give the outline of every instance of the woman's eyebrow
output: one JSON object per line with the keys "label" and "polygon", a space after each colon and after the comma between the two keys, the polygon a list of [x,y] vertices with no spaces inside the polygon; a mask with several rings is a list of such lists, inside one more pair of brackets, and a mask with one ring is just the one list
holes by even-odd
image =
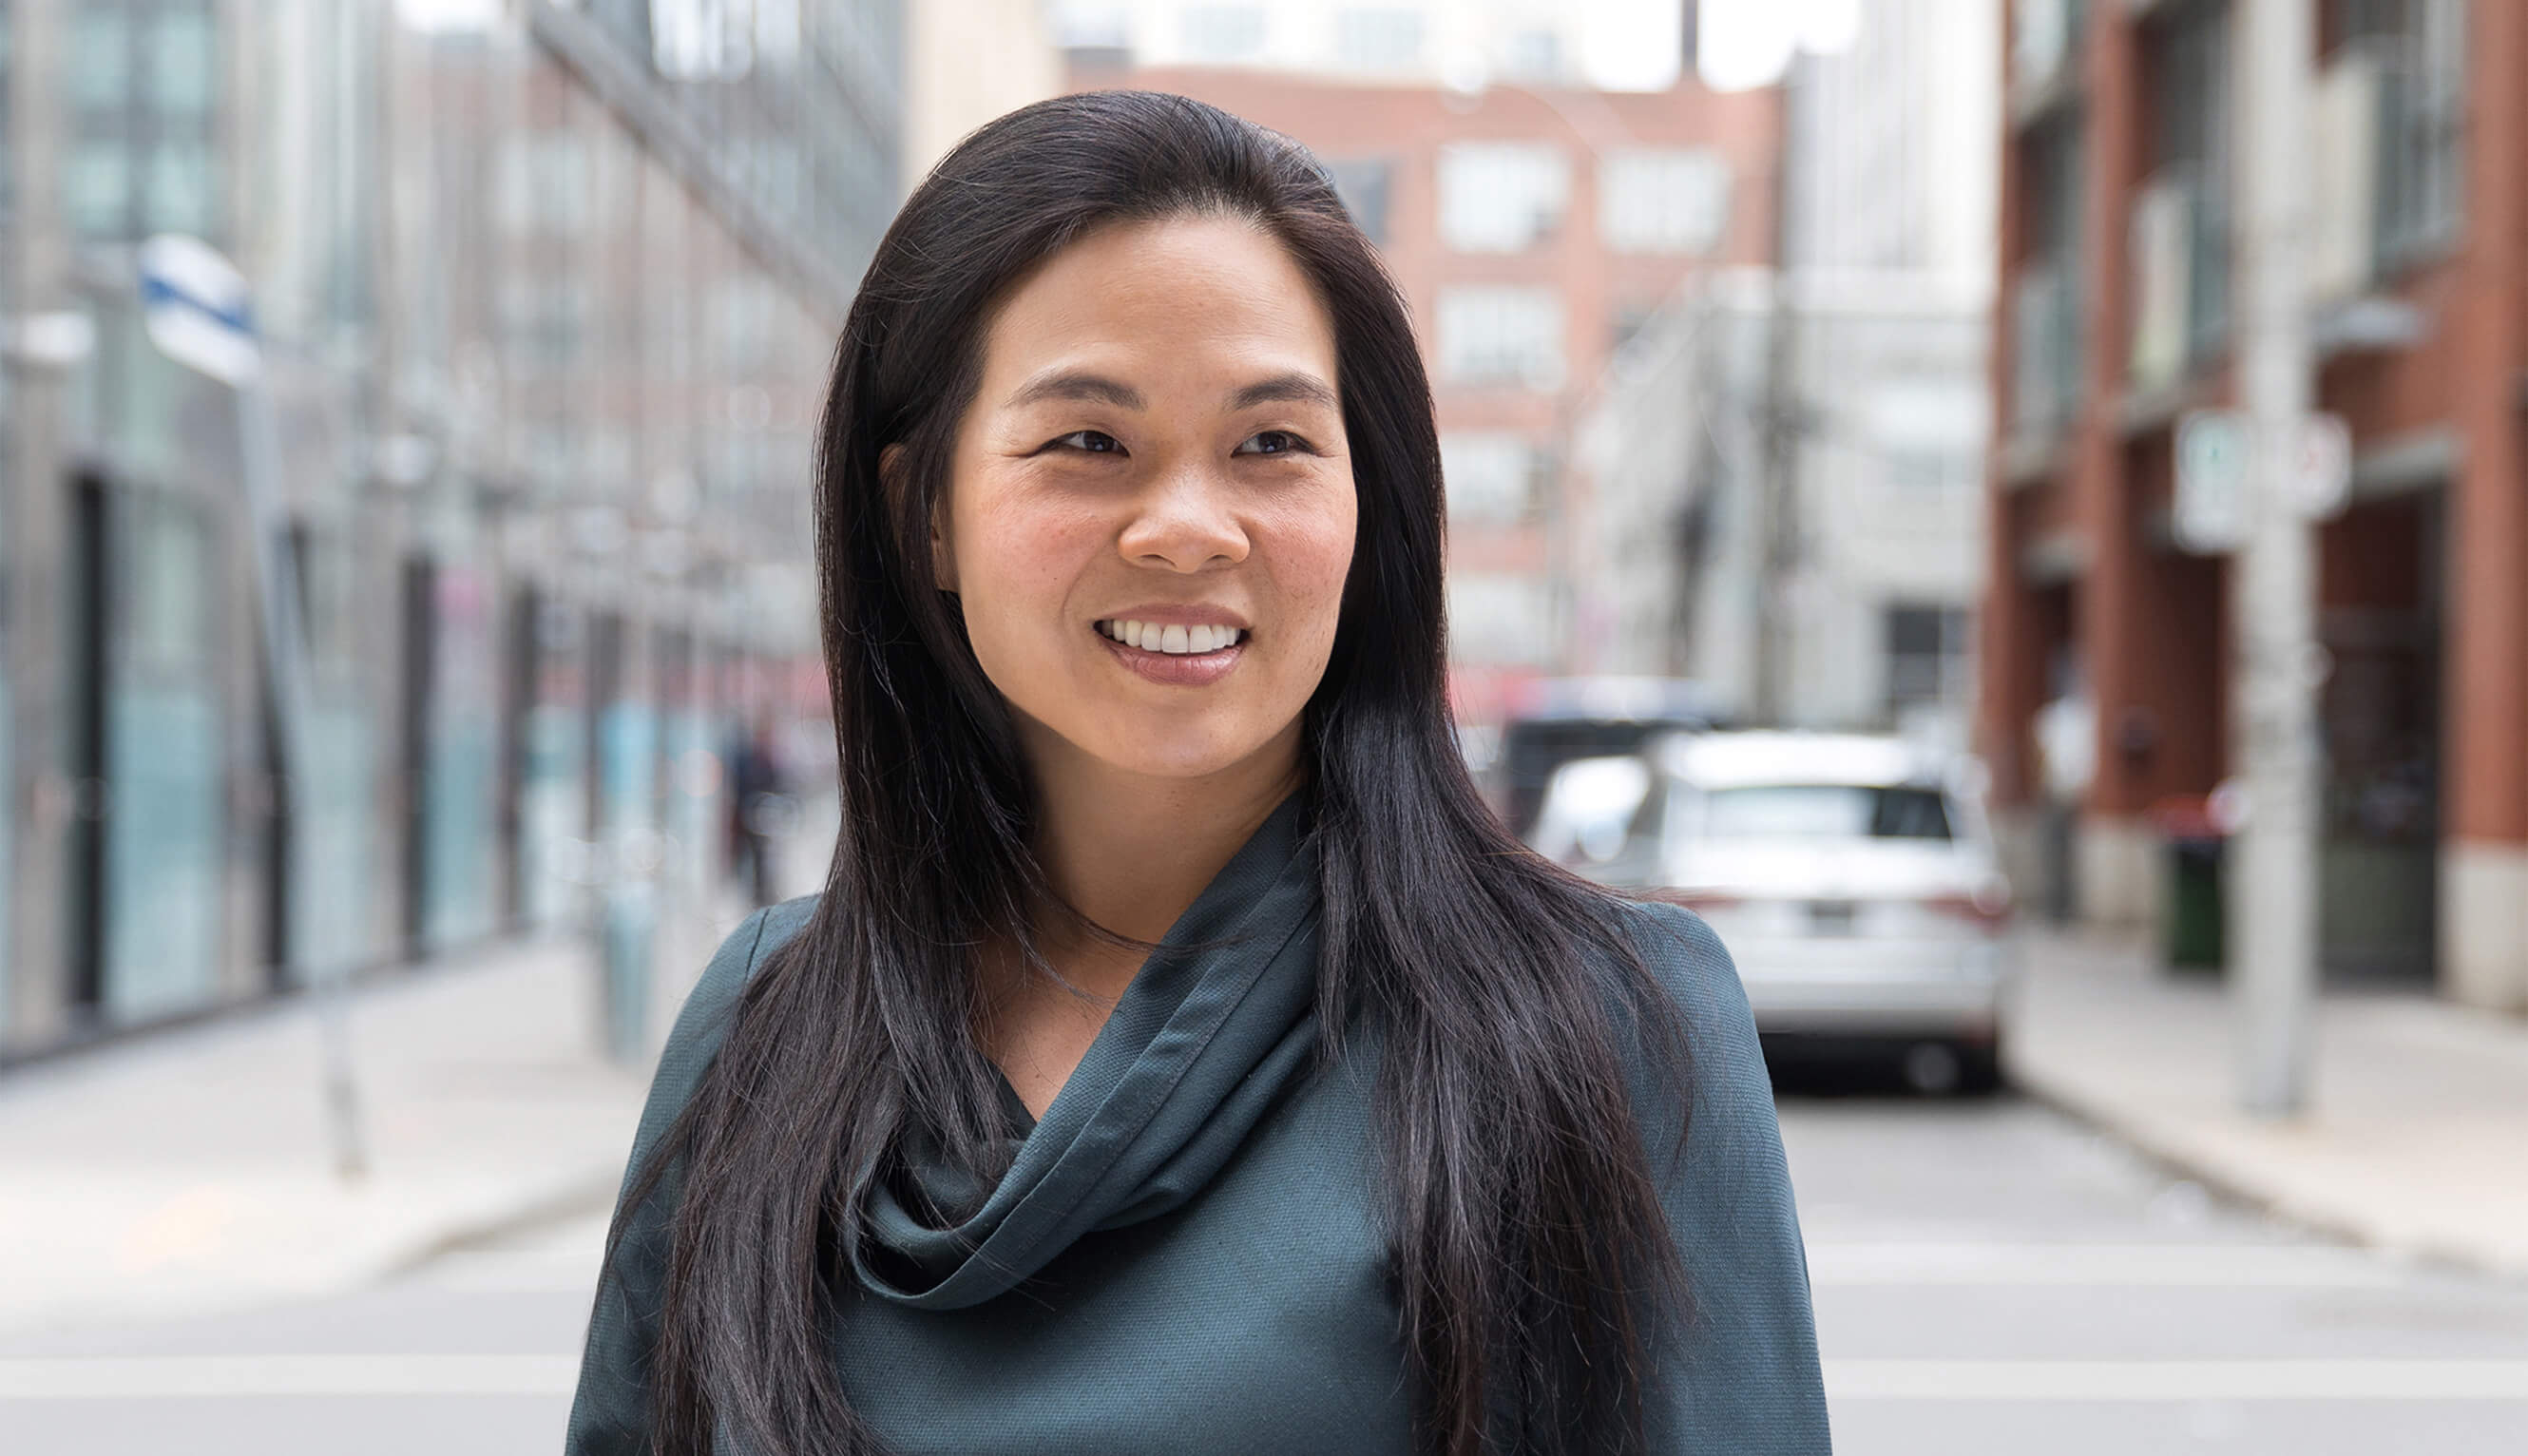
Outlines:
{"label": "woman's eyebrow", "polygon": [[1017,408],[1048,400],[1093,400],[1110,403],[1122,408],[1137,411],[1147,408],[1143,396],[1132,387],[1107,377],[1077,370],[1065,370],[1042,375],[1025,384],[1005,401],[1004,408]]}
{"label": "woman's eyebrow", "polygon": [[[1014,391],[1005,402],[1004,408],[1018,408],[1050,400],[1094,400],[1136,411],[1146,410],[1146,401],[1136,389],[1108,377],[1079,370],[1060,370],[1032,379]],[[1296,402],[1338,409],[1340,402],[1335,389],[1313,374],[1292,371],[1260,380],[1237,390],[1228,403],[1233,411],[1272,402]]]}
{"label": "woman's eyebrow", "polygon": [[1268,402],[1292,402],[1318,405],[1331,409],[1340,407],[1339,396],[1333,388],[1314,375],[1290,371],[1243,387],[1233,395],[1230,404],[1231,410],[1241,410]]}

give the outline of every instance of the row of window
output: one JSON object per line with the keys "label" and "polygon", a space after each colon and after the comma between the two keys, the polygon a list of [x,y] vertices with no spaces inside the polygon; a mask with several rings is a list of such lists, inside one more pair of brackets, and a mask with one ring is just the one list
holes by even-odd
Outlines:
{"label": "row of window", "polygon": [[[1507,254],[1523,252],[1547,240],[1561,227],[1569,210],[1573,182],[1572,162],[1565,149],[1548,141],[1457,142],[1441,147],[1437,167],[1439,234],[1445,246],[1461,253]],[[1725,161],[1712,148],[1640,148],[1610,150],[1598,160],[1598,240],[1615,253],[1690,255],[1715,246],[1727,218],[1731,175]],[[1376,242],[1389,240],[1393,163],[1375,159],[1346,159],[1329,163],[1328,171],[1356,222]]]}
{"label": "row of window", "polygon": [[211,140],[220,78],[214,20],[207,0],[92,0],[74,9],[64,40],[63,91],[71,107],[60,182],[66,221],[81,237],[111,237],[173,231],[217,236],[222,219]]}
{"label": "row of window", "polygon": [[[2456,240],[2460,210],[2468,0],[2329,0],[2320,32],[2327,48],[2318,73],[2315,287],[2335,295],[2376,287],[2400,271],[2440,256]],[[2151,104],[2145,140],[2147,176],[2130,217],[2134,286],[2130,377],[2139,388],[2162,388],[2179,380],[2225,348],[2234,310],[2234,7],[2230,0],[2185,0],[2153,10],[2139,30],[2140,88]],[[2009,299],[2015,342],[2014,424],[2042,436],[2066,423],[2082,390],[2080,293],[2087,267],[2082,250],[2086,127],[2078,107],[2060,103],[2027,125],[2018,138],[2024,179],[2019,204],[2026,246]],[[2028,12],[2064,9],[2064,0],[2022,0],[2023,39]],[[2023,53],[2015,62],[2024,85],[2035,61]]]}
{"label": "row of window", "polygon": [[[1426,5],[1346,5],[1332,14],[1328,49],[1304,44],[1305,34],[1276,33],[1277,19],[1287,27],[1296,15],[1262,4],[1193,4],[1179,8],[1173,56],[1161,45],[1158,55],[1201,65],[1253,66],[1275,55],[1289,40],[1299,39],[1305,52],[1341,72],[1389,76],[1425,73],[1432,63],[1432,29]],[[1561,34],[1549,26],[1528,25],[1501,35],[1489,62],[1512,79],[1541,83],[1567,79],[1569,66]],[[1070,43],[1130,42],[1129,28],[1092,15],[1072,20]]]}

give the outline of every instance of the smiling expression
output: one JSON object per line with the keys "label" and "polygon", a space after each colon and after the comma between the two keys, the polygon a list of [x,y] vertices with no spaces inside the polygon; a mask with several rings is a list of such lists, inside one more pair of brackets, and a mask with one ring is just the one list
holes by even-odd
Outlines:
{"label": "smiling expression", "polygon": [[982,669],[1014,707],[1031,759],[1073,751],[1126,772],[1178,779],[1296,761],[1300,713],[1326,669],[1353,546],[1357,504],[1340,403],[1333,322],[1286,249],[1244,218],[1187,217],[1107,226],[1057,253],[1010,294],[990,322],[978,390],[959,428],[933,555],[939,585],[959,594],[968,634]]}

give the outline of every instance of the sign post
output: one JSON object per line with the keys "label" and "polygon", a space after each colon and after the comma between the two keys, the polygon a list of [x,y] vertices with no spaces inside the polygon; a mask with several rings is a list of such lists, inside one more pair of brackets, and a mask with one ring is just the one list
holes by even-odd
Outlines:
{"label": "sign post", "polygon": [[[280,765],[279,801],[285,813],[300,813],[298,798],[306,784],[305,727],[309,702],[296,562],[286,545],[286,511],[280,496],[278,438],[246,279],[226,258],[196,237],[164,234],[147,239],[138,250],[138,284],[144,328],[163,355],[231,387],[237,406],[251,560],[260,592],[258,618],[265,661],[265,681]],[[353,1069],[341,968],[310,966],[307,977],[316,1002],[327,1128],[336,1170],[347,1181],[364,1176],[368,1165]]]}

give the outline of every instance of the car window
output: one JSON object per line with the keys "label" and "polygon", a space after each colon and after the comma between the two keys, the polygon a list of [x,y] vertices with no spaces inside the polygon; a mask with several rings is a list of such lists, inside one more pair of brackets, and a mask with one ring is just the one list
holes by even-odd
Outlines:
{"label": "car window", "polygon": [[1954,836],[1942,792],[1931,788],[1844,785],[1766,785],[1711,790],[1703,794],[1702,832],[1709,837],[1736,839],[1812,838],[1870,838],[1948,841]]}
{"label": "car window", "polygon": [[1562,863],[1603,862],[1617,857],[1628,838],[1628,829],[1653,785],[1649,766],[1637,756],[1621,755],[1576,758],[1557,767],[1550,783],[1536,823],[1526,839],[1531,847]]}

